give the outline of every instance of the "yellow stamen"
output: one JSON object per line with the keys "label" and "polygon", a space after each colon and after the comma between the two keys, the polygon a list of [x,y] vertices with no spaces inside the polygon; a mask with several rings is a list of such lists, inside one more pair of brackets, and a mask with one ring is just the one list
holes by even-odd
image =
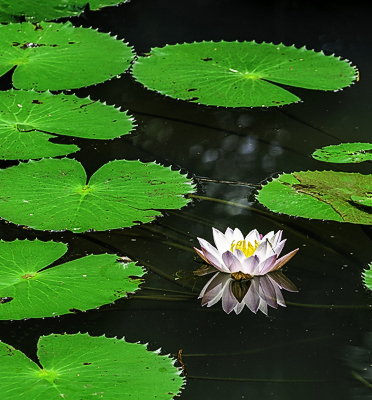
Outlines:
{"label": "yellow stamen", "polygon": [[259,242],[255,241],[254,245],[251,243],[245,240],[236,242],[235,244],[235,239],[231,244],[231,252],[232,252],[237,249],[241,250],[247,258],[253,255],[255,251],[259,245]]}

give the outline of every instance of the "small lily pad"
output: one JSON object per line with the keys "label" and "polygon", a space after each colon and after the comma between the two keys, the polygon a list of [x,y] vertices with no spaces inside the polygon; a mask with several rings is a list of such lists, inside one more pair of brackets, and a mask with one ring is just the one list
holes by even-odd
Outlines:
{"label": "small lily pad", "polygon": [[93,29],[80,27],[74,28],[70,22],[62,24],[47,22],[41,22],[35,25],[31,23],[11,23],[7,25],[0,25],[0,46],[2,50],[0,54],[0,76],[11,70],[15,67],[12,78],[14,87],[21,89],[34,89],[39,91],[54,90],[60,90],[78,88],[102,82],[125,72],[134,56],[132,50],[128,45],[105,33],[100,33]]}
{"label": "small lily pad", "polygon": [[321,52],[317,53],[304,47],[299,49],[281,44],[246,42],[220,42],[186,43],[166,46],[162,48],[153,48],[147,55],[136,60],[133,67],[133,76],[146,87],[174,98],[209,105],[231,107],[266,107],[292,103],[301,99],[276,84],[281,84],[311,89],[326,90],[337,90],[352,84],[358,77],[358,71],[346,61],[334,56],[326,56]]}
{"label": "small lily pad", "polygon": [[332,145],[324,147],[315,151],[312,155],[314,159],[321,161],[335,163],[360,163],[360,162],[372,160],[372,143],[362,143],[358,142],[356,143],[343,143],[339,145]]}
{"label": "small lily pad", "polygon": [[369,268],[364,271],[363,273],[363,277],[364,283],[368,288],[368,289],[372,290],[372,264],[369,264]]}
{"label": "small lily pad", "polygon": [[144,163],[137,161],[117,160],[107,163],[92,175],[88,183],[86,173],[82,165],[76,160],[64,158],[60,160],[56,159],[43,159],[39,161],[31,161],[6,169],[0,170],[0,217],[17,224],[25,225],[38,230],[70,230],[78,233],[92,229],[101,231],[132,226],[142,222],[149,222],[161,214],[160,209],[178,209],[184,206],[190,201],[183,196],[195,191],[192,181],[178,172],[152,162]]}
{"label": "small lily pad", "polygon": [[92,139],[112,139],[129,133],[133,128],[133,118],[115,108],[93,100],[89,98],[81,99],[74,95],[53,95],[49,92],[40,93],[33,91],[11,90],[7,92],[0,92],[0,159],[24,159],[50,157],[64,155],[80,150],[76,145],[63,145],[50,142],[49,139],[57,137],[49,133],[55,133],[63,135]]}
{"label": "small lily pad", "polygon": [[96,337],[78,333],[73,335],[60,335],[54,334],[40,337],[37,348],[38,365],[20,351],[2,342],[0,344],[0,358],[1,362],[0,379],[2,398],[8,400],[14,400],[22,398],[26,400],[37,399],[57,400],[62,398],[87,400],[97,398],[143,400],[151,399],[168,400],[175,398],[184,384],[184,379],[180,375],[179,370],[173,365],[175,360],[165,355],[160,355],[158,351],[152,352],[147,350],[145,345],[134,343],[127,343],[124,339],[108,338],[104,336]]}
{"label": "small lily pad", "polygon": [[90,255],[46,269],[49,265],[57,260],[67,252],[67,245],[60,242],[51,242],[20,240],[10,242],[0,241],[0,320],[48,317],[72,313],[76,310],[86,311],[115,301],[137,290],[141,280],[134,278],[144,276],[144,270],[133,262],[123,263],[118,261],[119,256],[111,254]]}
{"label": "small lily pad", "polygon": [[294,172],[290,174],[283,174],[262,187],[257,196],[257,200],[272,211],[297,216],[308,218],[330,220],[360,224],[372,224],[371,200],[372,192],[372,175],[364,175],[356,173],[349,173],[330,171],[309,171],[305,172]]}

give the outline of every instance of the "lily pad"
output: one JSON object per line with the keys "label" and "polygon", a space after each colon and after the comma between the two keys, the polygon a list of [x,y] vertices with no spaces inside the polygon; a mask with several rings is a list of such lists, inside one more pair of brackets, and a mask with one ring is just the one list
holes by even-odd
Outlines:
{"label": "lily pad", "polygon": [[102,337],[92,337],[87,334],[77,334],[71,335],[61,335],[53,334],[39,338],[37,356],[39,365],[18,350],[4,343],[0,343],[0,357],[2,367],[0,371],[0,381],[3,399],[14,400],[22,398],[26,400],[37,399],[57,400],[62,398],[85,400],[95,398],[145,400],[153,399],[166,400],[174,398],[179,392],[184,384],[184,379],[180,375],[179,371],[174,365],[174,360],[168,356],[160,355],[158,351],[152,352],[147,350],[145,345],[134,343],[128,343],[121,339]]}
{"label": "lily pad", "polygon": [[306,172],[294,172],[290,174],[284,174],[265,185],[258,193],[257,200],[272,211],[297,216],[308,218],[330,220],[368,225],[372,224],[372,211],[369,204],[372,193],[372,175],[364,175],[356,173],[349,173],[329,171],[308,171]]}
{"label": "lily pad", "polygon": [[315,151],[312,155],[313,158],[321,161],[335,163],[359,163],[365,161],[372,160],[372,143],[362,143],[358,142],[356,143],[343,143],[339,145],[332,145],[324,147]]}
{"label": "lily pad", "polygon": [[129,133],[133,128],[133,118],[116,108],[87,98],[81,99],[74,95],[53,95],[49,92],[40,93],[33,91],[11,90],[7,92],[0,92],[0,159],[24,159],[50,157],[64,155],[80,150],[76,145],[63,145],[50,142],[49,139],[57,137],[48,133],[55,133],[63,135],[92,139],[112,139]]}
{"label": "lily pad", "polygon": [[74,28],[70,22],[63,24],[44,22],[35,25],[27,23],[11,23],[7,25],[0,25],[0,76],[16,67],[12,76],[14,88],[33,89],[40,91],[72,89],[99,83],[105,81],[122,73],[128,68],[134,55],[131,48],[121,41],[105,33],[100,33],[93,29],[80,27]]}
{"label": "lily pad", "polygon": [[89,0],[89,6],[90,10],[97,10],[104,7],[108,6],[112,6],[121,4],[129,2],[129,0],[118,0],[120,1],[114,0]]}
{"label": "lily pad", "polygon": [[161,214],[158,209],[178,209],[190,202],[182,195],[195,192],[192,181],[178,172],[152,162],[144,163],[137,161],[117,160],[107,163],[92,175],[88,182],[84,167],[76,160],[64,158],[60,160],[56,159],[43,159],[39,161],[31,161],[6,169],[0,170],[0,217],[17,224],[27,225],[32,228],[42,230],[70,230],[77,233],[92,229],[101,231],[132,226],[141,222],[149,222]]}
{"label": "lily pad", "polygon": [[328,90],[337,90],[353,83],[358,77],[358,71],[346,61],[334,56],[326,56],[321,52],[286,46],[282,44],[247,42],[220,42],[186,43],[166,46],[162,48],[154,48],[144,57],[139,57],[133,67],[133,75],[141,83],[148,88],[178,99],[210,105],[230,107],[266,107],[292,103],[301,99],[276,84],[281,84],[311,89]]}
{"label": "lily pad", "polygon": [[10,242],[0,241],[0,320],[47,317],[72,313],[77,310],[84,311],[114,302],[120,298],[126,297],[127,293],[136,291],[142,280],[133,278],[135,276],[140,277],[144,274],[144,270],[133,262],[123,263],[118,261],[118,256],[112,254],[90,255],[46,269],[49,265],[57,260],[67,252],[67,245],[60,242],[49,242],[21,240],[17,240]]}
{"label": "lily pad", "polygon": [[88,2],[91,10],[96,10],[106,6],[115,5],[126,1],[104,0],[42,0],[1,0],[0,7],[0,22],[19,22],[23,18],[30,22],[37,22],[58,19],[58,18],[78,16],[86,9]]}
{"label": "lily pad", "polygon": [[363,273],[363,277],[364,283],[368,288],[368,289],[372,290],[372,264],[369,264],[369,268],[364,271]]}

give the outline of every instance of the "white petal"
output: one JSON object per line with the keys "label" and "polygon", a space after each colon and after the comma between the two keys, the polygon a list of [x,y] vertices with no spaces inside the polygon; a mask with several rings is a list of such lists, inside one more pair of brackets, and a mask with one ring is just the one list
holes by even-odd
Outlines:
{"label": "white petal", "polygon": [[239,229],[237,228],[235,228],[233,236],[233,240],[238,241],[243,241],[244,239],[243,235]]}
{"label": "white petal", "polygon": [[[261,242],[255,251],[254,254],[255,255],[259,258],[260,262],[261,262],[266,259],[269,255],[273,254],[273,253],[270,247],[270,244],[266,240],[262,242]],[[270,249],[270,254],[268,254],[269,252]]]}
{"label": "white petal", "polygon": [[274,236],[274,231],[272,231],[268,233],[264,236],[263,237],[261,240],[261,242],[265,241],[267,240],[271,242],[271,240]]}
{"label": "white petal", "polygon": [[225,236],[228,241],[230,241],[230,243],[231,243],[233,239],[234,231],[230,228],[228,227],[225,232]]}
{"label": "white petal", "polygon": [[248,233],[248,234],[245,239],[247,241],[253,244],[254,245],[256,240],[259,244],[261,240],[259,232],[255,229]]}
{"label": "white petal", "polygon": [[221,254],[225,252],[231,248],[231,241],[228,241],[223,233],[218,230],[214,228],[212,228],[213,232],[214,241],[217,249],[219,252]]}
{"label": "white petal", "polygon": [[271,243],[273,247],[277,246],[277,245],[281,240],[282,236],[282,232],[284,231],[280,230],[274,235],[275,236],[271,239]]}

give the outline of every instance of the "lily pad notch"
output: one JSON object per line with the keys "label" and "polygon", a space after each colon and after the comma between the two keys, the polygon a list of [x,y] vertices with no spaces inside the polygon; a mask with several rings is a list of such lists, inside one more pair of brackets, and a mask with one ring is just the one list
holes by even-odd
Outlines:
{"label": "lily pad notch", "polygon": [[78,146],[70,144],[60,144],[51,142],[50,139],[57,138],[54,134],[78,137],[88,139],[105,140],[117,138],[130,133],[135,127],[134,118],[118,108],[88,98],[80,98],[73,94],[69,95],[61,94],[54,95],[48,91],[40,93],[33,90],[12,90],[0,92],[0,159],[15,160],[25,160],[66,155],[79,150]]}
{"label": "lily pad notch", "polygon": [[76,311],[85,311],[105,305],[127,297],[138,290],[145,272],[143,268],[134,262],[124,262],[115,254],[109,254],[89,255],[50,267],[51,264],[55,262],[66,253],[67,247],[66,243],[50,241],[45,242],[37,240],[32,241],[26,240],[17,240],[10,242],[0,241],[0,320],[17,320],[27,318],[43,318],[72,313]]}
{"label": "lily pad notch", "polygon": [[185,383],[185,378],[180,376],[181,370],[174,366],[175,360],[167,355],[161,355],[159,351],[148,351],[146,346],[138,343],[128,343],[124,339],[108,338],[104,336],[92,337],[87,334],[78,333],[73,335],[66,334],[62,335],[54,334],[40,337],[37,347],[37,356],[39,365],[30,359],[26,355],[7,344],[0,342],[0,358],[2,367],[0,371],[0,383],[3,397],[9,399],[14,399],[24,397],[28,399],[40,398],[40,393],[44,399],[57,399],[63,397],[70,399],[82,399],[95,398],[145,400],[149,399],[170,400],[175,398],[181,391]]}
{"label": "lily pad notch", "polygon": [[155,217],[163,215],[157,210],[180,209],[192,200],[185,198],[186,194],[195,192],[195,186],[192,180],[176,171],[153,162],[143,163],[139,161],[115,160],[104,165],[87,180],[87,175],[82,165],[74,159],[62,158],[64,159],[45,159],[23,163],[0,171],[0,217],[16,224],[25,225],[38,230],[68,230],[79,233],[91,230],[103,231],[122,228],[153,221]]}

